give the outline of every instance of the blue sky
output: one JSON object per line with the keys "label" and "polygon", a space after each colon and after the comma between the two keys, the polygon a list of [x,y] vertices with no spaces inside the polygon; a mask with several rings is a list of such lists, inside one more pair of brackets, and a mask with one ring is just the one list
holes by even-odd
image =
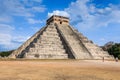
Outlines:
{"label": "blue sky", "polygon": [[54,14],[57,15],[65,16],[70,18],[70,24],[80,31],[82,33],[96,44],[100,45],[100,46],[110,41],[118,42],[119,44],[120,40],[120,0],[64,0],[60,1],[56,0],[0,0],[0,51],[16,49],[17,48],[34,34],[42,27],[45,26],[46,22],[46,18],[47,19],[52,15]]}

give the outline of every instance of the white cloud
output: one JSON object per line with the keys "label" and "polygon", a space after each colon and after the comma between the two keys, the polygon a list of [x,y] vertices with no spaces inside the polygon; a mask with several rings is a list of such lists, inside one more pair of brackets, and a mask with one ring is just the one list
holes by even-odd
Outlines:
{"label": "white cloud", "polygon": [[31,37],[27,36],[29,37],[23,36],[19,36],[21,35],[15,36],[11,34],[0,34],[0,50],[9,50],[18,48],[20,45],[28,39]]}
{"label": "white cloud", "polygon": [[32,31],[36,32],[35,33],[39,30],[40,30],[40,27],[31,27]]}
{"label": "white cloud", "polygon": [[0,45],[6,45],[10,44],[12,36],[10,34],[0,33]]}
{"label": "white cloud", "polygon": [[15,28],[9,25],[4,24],[0,24],[0,45],[3,45],[1,46],[0,47],[0,48],[3,47],[1,48],[8,46],[8,44],[10,48],[12,37],[12,35],[11,34],[14,29]]}
{"label": "white cloud", "polygon": [[21,0],[23,3],[24,4],[27,6],[33,6],[35,2],[36,3],[37,3],[41,4],[42,2],[42,0]]}
{"label": "white cloud", "polygon": [[4,24],[0,24],[0,33],[10,33],[13,29],[14,31],[14,27],[10,25]]}
{"label": "white cloud", "polygon": [[24,36],[18,35],[19,36],[14,36],[12,39],[12,41],[19,43],[23,43],[24,42],[31,37],[27,36]]}
{"label": "white cloud", "polygon": [[0,23],[5,22],[3,23],[8,23],[13,21],[12,17],[8,16],[0,16]]}
{"label": "white cloud", "polygon": [[33,1],[41,3],[43,1],[41,0],[35,0]]}
{"label": "white cloud", "polygon": [[32,7],[33,11],[39,12],[43,12],[47,9],[44,7]]}
{"label": "white cloud", "polygon": [[69,7],[64,10],[65,11],[69,14],[70,14],[71,23],[79,29],[87,29],[85,30],[89,29],[93,29],[99,27],[103,27],[107,26],[111,23],[117,22],[115,23],[120,23],[120,14],[119,16],[120,12],[120,9],[118,7],[111,4],[112,5],[107,6],[104,8],[97,8],[93,3],[89,3],[89,4],[88,6],[88,2],[90,2],[90,0],[77,0],[76,2],[72,2]]}
{"label": "white cloud", "polygon": [[51,17],[53,15],[57,15],[67,17],[69,17],[69,15],[66,11],[62,11],[56,10],[51,13],[48,13],[48,17]]}
{"label": "white cloud", "polygon": [[[43,0],[34,0],[36,1],[24,0],[23,1],[21,0],[22,1],[16,0],[0,0],[0,14],[3,15],[17,16],[32,17],[34,16],[33,12],[44,12],[46,8],[42,5],[41,6],[41,1]],[[35,7],[34,2],[37,2],[37,4],[40,3],[38,4],[40,5]]]}
{"label": "white cloud", "polygon": [[33,24],[42,23],[44,22],[40,20],[36,20],[32,18],[28,18],[27,21],[28,19],[28,23]]}
{"label": "white cloud", "polygon": [[[2,0],[1,2],[0,0],[1,4],[0,2],[1,7],[0,5],[0,11],[1,15],[11,15],[22,16],[30,16],[33,14],[30,14],[26,8],[23,6],[25,5],[23,5],[17,0]],[[10,14],[8,14],[8,13],[9,13]]]}
{"label": "white cloud", "polygon": [[14,28],[13,26],[4,24],[0,24],[0,50],[9,50],[18,48],[21,44],[22,43],[28,39],[30,37],[22,36],[19,34],[16,35],[18,36],[15,36],[16,34],[15,35],[13,34]]}
{"label": "white cloud", "polygon": [[[0,51],[1,49],[13,49],[14,48],[14,49],[21,45],[22,43],[28,39],[28,35],[27,36],[25,35],[23,36],[20,34],[19,33],[15,33],[16,32],[16,30],[19,30],[22,29],[23,26],[25,25],[22,26],[22,24],[19,24],[20,22],[21,21],[21,23],[25,21],[21,21],[20,21],[25,19],[26,20],[27,19],[28,20],[28,23],[25,23],[29,25],[29,24],[38,24],[38,23],[43,23],[43,21],[42,20],[36,20],[33,18],[37,12],[37,14],[41,12],[44,12],[46,9],[45,6],[41,4],[42,0],[0,0]],[[9,25],[9,24],[14,24],[14,25]],[[15,22],[14,19],[17,19]],[[15,26],[16,26],[16,30],[15,30]],[[22,27],[19,27],[21,25]],[[18,22],[19,21],[19,23]],[[28,23],[30,23],[28,24]],[[19,28],[21,28],[19,29]],[[19,32],[19,31],[18,32]]]}

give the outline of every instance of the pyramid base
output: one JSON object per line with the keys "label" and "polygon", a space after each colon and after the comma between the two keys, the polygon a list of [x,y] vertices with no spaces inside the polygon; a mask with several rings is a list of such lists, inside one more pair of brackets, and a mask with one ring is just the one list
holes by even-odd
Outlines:
{"label": "pyramid base", "polygon": [[66,54],[30,54],[26,56],[24,56],[24,58],[29,59],[68,59],[68,55]]}

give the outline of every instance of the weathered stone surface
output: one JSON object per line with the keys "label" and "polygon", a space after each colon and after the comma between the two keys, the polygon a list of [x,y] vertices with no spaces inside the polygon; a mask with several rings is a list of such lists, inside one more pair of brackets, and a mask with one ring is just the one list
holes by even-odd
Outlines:
{"label": "weathered stone surface", "polygon": [[70,59],[68,58],[77,59],[103,59],[101,58],[105,57],[105,59],[111,59],[112,57],[106,52],[101,49],[101,48],[94,44],[93,43],[92,41],[87,39],[88,38],[82,35],[84,34],[79,33],[79,32],[69,25],[69,19],[61,16],[53,16],[47,20],[47,25],[39,31],[28,40],[20,47],[11,54],[10,57],[19,58],[37,59]]}

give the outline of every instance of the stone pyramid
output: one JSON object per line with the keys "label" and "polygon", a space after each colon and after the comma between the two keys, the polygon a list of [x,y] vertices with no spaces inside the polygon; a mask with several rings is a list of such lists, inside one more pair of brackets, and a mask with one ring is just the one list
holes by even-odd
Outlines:
{"label": "stone pyramid", "polygon": [[100,47],[96,45],[91,41],[89,40],[84,36],[72,27],[69,24],[69,18],[61,16],[54,15],[48,19],[46,23],[46,27],[44,27],[41,29],[34,35],[29,39],[22,45],[9,56],[9,57],[14,58],[19,58],[36,59],[102,59],[104,57],[106,59],[112,59],[112,58],[107,52],[103,51]]}

